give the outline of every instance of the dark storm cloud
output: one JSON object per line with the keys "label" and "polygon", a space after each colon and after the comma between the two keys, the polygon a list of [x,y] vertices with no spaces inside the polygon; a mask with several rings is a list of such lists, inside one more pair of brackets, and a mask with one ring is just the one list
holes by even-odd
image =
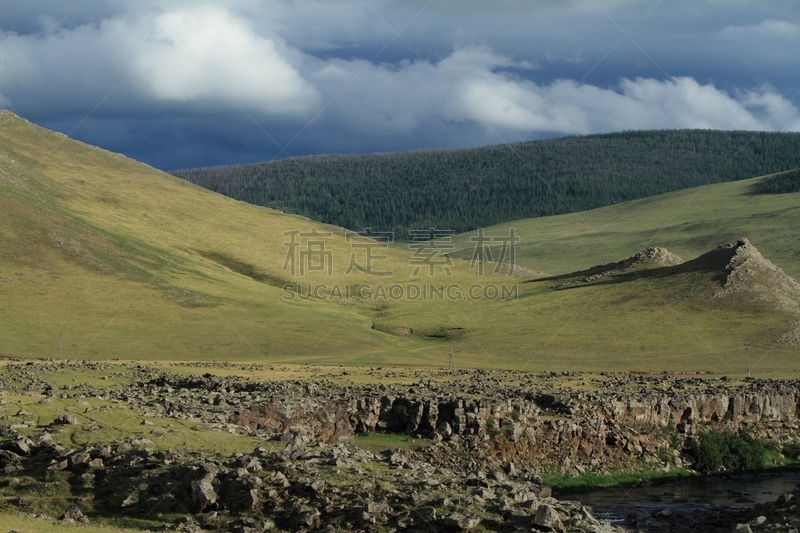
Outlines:
{"label": "dark storm cloud", "polygon": [[361,1],[99,2],[11,2],[0,3],[0,104],[36,122],[166,169],[260,160],[313,153],[388,151],[438,147],[462,147],[555,135],[652,128],[696,128],[800,130],[800,115],[794,98],[799,88],[800,7],[795,2],[730,0],[657,1],[641,0],[503,1],[456,0],[367,2]]}

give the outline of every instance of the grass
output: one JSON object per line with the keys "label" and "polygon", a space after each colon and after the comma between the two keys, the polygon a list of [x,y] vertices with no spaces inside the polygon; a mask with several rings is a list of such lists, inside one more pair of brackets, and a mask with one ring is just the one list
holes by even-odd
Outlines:
{"label": "grass", "polygon": [[[665,247],[685,260],[692,259],[722,244],[746,237],[759,248],[762,254],[795,278],[800,278],[800,237],[795,230],[800,224],[800,193],[774,194],[753,194],[751,190],[763,181],[770,181],[771,176],[692,188],[579,213],[514,221],[485,229],[486,236],[507,236],[512,226],[521,240],[516,249],[517,264],[553,275],[563,274],[622,259],[650,246]],[[473,246],[469,239],[477,234],[472,232],[456,236],[454,257],[471,258]]]}
{"label": "grass", "polygon": [[[457,236],[451,276],[414,273],[413,256],[406,245],[374,250],[375,268],[395,273],[386,279],[347,268],[354,257],[363,266],[366,252],[347,243],[344,230],[225,198],[131,160],[68,139],[5,114],[0,129],[0,155],[6,163],[0,176],[0,356],[143,360],[151,362],[220,360],[288,365],[367,367],[445,367],[451,345],[458,368],[505,368],[518,370],[659,371],[705,371],[744,376],[750,359],[754,374],[795,376],[800,367],[797,351],[775,343],[782,333],[796,327],[797,317],[762,309],[722,307],[711,302],[712,274],[686,271],[664,279],[647,277],[553,292],[554,281],[533,281],[469,269],[472,248],[468,235]],[[746,236],[770,259],[794,276],[800,276],[800,248],[794,228],[800,227],[800,193],[752,195],[752,180],[692,189],[582,213],[515,222],[488,229],[486,235],[503,235],[513,225],[522,239],[516,251],[519,264],[556,275],[627,257],[648,245],[663,245],[687,259],[739,236]],[[302,278],[284,269],[291,231],[329,232],[324,239],[333,272],[309,271]],[[461,289],[456,298],[397,300],[376,290],[378,283],[400,287],[445,284]],[[469,286],[516,286],[517,300],[469,299]],[[337,299],[335,289],[372,284],[372,297],[365,301]],[[283,289],[286,280],[304,285],[301,291]],[[318,289],[319,298],[305,298],[309,284]],[[300,237],[300,252],[317,239]]]}
{"label": "grass", "polygon": [[[120,156],[77,143],[17,119],[0,128],[0,154],[17,162],[15,180],[0,180],[0,277],[3,302],[0,306],[0,355],[102,359],[117,357],[147,360],[264,360],[275,357],[296,362],[307,356],[404,352],[421,344],[416,339],[400,338],[371,329],[371,309],[352,304],[282,300],[284,290],[274,285],[289,275],[281,270],[286,253],[284,232],[312,228],[332,233],[333,264],[344,270],[349,260],[350,245],[344,246],[343,230],[229,200]],[[364,283],[371,278],[357,273],[345,278],[340,271],[334,281]],[[324,273],[308,272],[303,282],[332,283]],[[393,253],[391,264],[401,262],[403,254]],[[9,185],[24,182],[24,189]]]}
{"label": "grass", "polygon": [[[147,415],[143,410],[130,407],[127,403],[90,397],[67,398],[53,397],[44,401],[40,395],[6,394],[1,397],[5,401],[0,407],[0,421],[19,427],[19,432],[36,440],[41,431],[49,426],[56,417],[69,413],[77,417],[81,424],[55,426],[51,428],[53,441],[67,448],[108,444],[129,438],[148,439],[147,447],[155,450],[188,449],[224,453],[249,453],[256,447],[276,448],[281,445],[274,442],[210,428],[199,422]],[[132,379],[134,368],[121,365],[111,365],[107,369],[93,370],[85,369],[46,371],[41,374],[42,378],[61,392],[69,389],[79,393],[81,384],[90,383],[96,390],[124,388]],[[18,417],[20,410],[29,413]]]}
{"label": "grass", "polygon": [[354,444],[362,449],[373,452],[381,452],[389,450],[417,450],[430,444],[430,442],[423,439],[418,439],[410,437],[406,434],[380,433],[372,433],[368,434],[359,434],[354,437]]}
{"label": "grass", "polygon": [[78,528],[73,525],[65,525],[51,518],[34,518],[11,513],[0,513],[0,523],[2,523],[4,528],[22,533],[74,533],[77,529],[82,533],[138,533],[142,529],[130,529],[102,524],[82,525]]}
{"label": "grass", "polygon": [[578,476],[574,476],[566,474],[551,474],[542,476],[543,483],[562,493],[574,493],[585,492],[601,488],[633,486],[642,481],[656,483],[688,479],[701,476],[688,470],[673,470],[669,472],[657,471],[647,471],[632,473],[625,473],[599,474],[588,472]]}

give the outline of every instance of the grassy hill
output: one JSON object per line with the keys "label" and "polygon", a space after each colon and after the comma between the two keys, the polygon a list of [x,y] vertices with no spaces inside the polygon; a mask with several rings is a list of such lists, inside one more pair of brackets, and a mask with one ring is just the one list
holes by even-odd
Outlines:
{"label": "grassy hill", "polygon": [[[647,247],[662,246],[684,258],[693,258],[721,244],[745,235],[772,261],[796,279],[800,279],[800,237],[797,230],[800,225],[800,194],[793,192],[780,194],[761,191],[773,183],[797,184],[800,180],[797,171],[728,183],[697,187],[579,213],[509,222],[484,229],[486,235],[507,235],[512,226],[520,240],[516,248],[516,259],[520,265],[552,274],[562,274],[621,259]],[[470,241],[478,232],[468,232],[453,238],[456,245],[453,257],[471,258],[474,244]]]}
{"label": "grassy hill", "polygon": [[555,139],[459,150],[440,150],[392,154],[313,156],[259,164],[183,170],[173,174],[199,185],[237,199],[290,212],[351,229],[393,230],[399,239],[409,238],[409,229],[439,228],[462,232],[519,219],[577,212],[701,185],[731,181],[800,168],[800,133],[734,132],[699,130],[627,132]]}
{"label": "grassy hill", "polygon": [[[516,222],[519,262],[552,277],[514,276],[469,268],[472,251],[468,234],[454,237],[450,258],[410,244],[381,247],[374,241],[348,235],[340,228],[232,200],[118,155],[77,142],[35,126],[8,112],[0,112],[0,355],[98,359],[211,360],[369,365],[444,365],[451,345],[459,366],[529,369],[642,370],[697,370],[744,374],[748,355],[756,372],[793,372],[800,369],[796,347],[778,341],[800,325],[794,309],[741,297],[717,297],[729,270],[726,261],[700,261],[701,267],[689,268],[691,260],[721,244],[744,235],[777,265],[796,277],[798,193],[755,194],[756,180],[706,186],[587,212]],[[585,283],[590,266],[622,259],[651,244],[664,245],[687,261],[656,275],[613,274],[599,282]],[[305,252],[313,259],[303,277],[287,268],[287,252],[295,250],[298,268]],[[367,253],[373,257],[372,272],[347,271],[352,261],[364,267]],[[792,302],[795,294],[765,276],[767,285]],[[507,235],[510,224],[487,229],[487,235]],[[297,235],[297,250],[290,247],[293,232],[309,233],[313,230],[326,235]],[[441,261],[431,277],[426,260]],[[499,298],[504,289],[516,298]],[[343,297],[361,290],[362,298]],[[409,298],[412,289],[426,294]]]}
{"label": "grassy hill", "polygon": [[[342,230],[233,201],[123,157],[67,139],[4,112],[0,116],[0,351],[3,355],[95,358],[186,359],[259,359],[270,356],[290,356],[296,360],[343,353],[353,358],[361,354],[414,348],[415,342],[372,330],[369,313],[353,305],[283,299],[283,288],[284,231],[313,227],[333,232],[334,263],[343,264],[349,257]],[[304,279],[315,282],[328,281],[326,276],[311,272]],[[394,260],[405,253],[391,251]]]}

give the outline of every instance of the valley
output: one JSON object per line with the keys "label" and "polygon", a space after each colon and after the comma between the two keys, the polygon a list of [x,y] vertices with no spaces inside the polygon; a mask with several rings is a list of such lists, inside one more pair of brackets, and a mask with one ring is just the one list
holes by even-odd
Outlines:
{"label": "valley", "polygon": [[[694,187],[583,211],[518,220],[466,232],[425,230],[400,243],[377,231],[365,234],[225,197],[124,157],[75,141],[0,110],[0,518],[22,531],[63,531],[75,524],[107,530],[242,531],[619,531],[623,524],[602,522],[583,504],[560,498],[558,490],[667,483],[731,473],[709,456],[738,462],[731,470],[778,472],[797,463],[800,312],[797,173],[792,171]],[[722,532],[763,517],[775,531],[798,525],[794,494],[751,502],[626,519],[629,529]]]}

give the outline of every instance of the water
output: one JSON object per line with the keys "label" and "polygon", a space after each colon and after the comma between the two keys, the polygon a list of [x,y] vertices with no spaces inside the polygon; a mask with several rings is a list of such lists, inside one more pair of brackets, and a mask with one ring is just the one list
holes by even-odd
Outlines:
{"label": "water", "polygon": [[715,506],[748,507],[760,502],[774,501],[782,494],[792,492],[800,481],[800,469],[782,470],[777,474],[756,474],[724,480],[717,478],[709,478],[687,482],[676,482],[669,484],[628,488],[610,488],[575,494],[560,493],[556,496],[562,500],[574,500],[592,508],[596,518],[617,524],[622,523],[629,513],[636,513],[643,517],[649,516],[655,511],[666,509],[675,512],[708,509]]}

